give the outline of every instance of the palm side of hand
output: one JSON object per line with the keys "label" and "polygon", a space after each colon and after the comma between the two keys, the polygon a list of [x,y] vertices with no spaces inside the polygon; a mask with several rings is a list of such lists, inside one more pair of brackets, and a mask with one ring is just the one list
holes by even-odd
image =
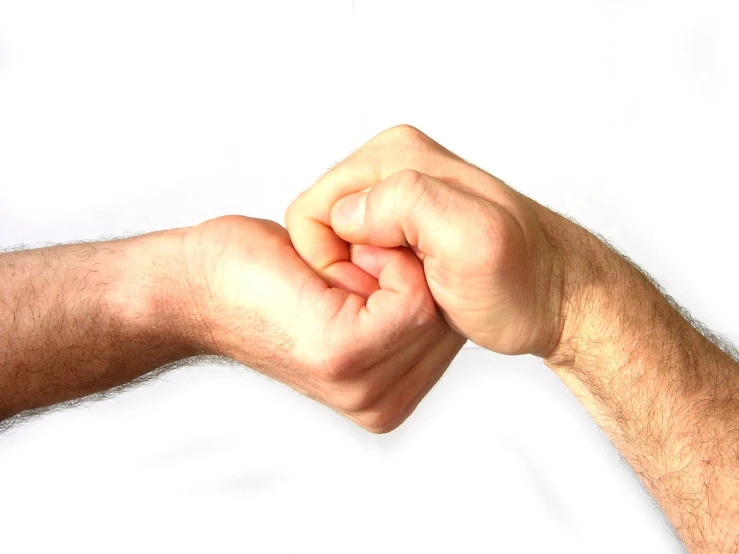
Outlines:
{"label": "palm side of hand", "polygon": [[418,260],[404,249],[356,248],[341,270],[344,288],[331,287],[298,256],[285,229],[271,221],[228,215],[192,228],[185,239],[186,258],[201,317],[205,349],[240,361],[333,408],[369,430],[385,433],[400,424],[412,411],[453,359],[464,341],[438,316]]}

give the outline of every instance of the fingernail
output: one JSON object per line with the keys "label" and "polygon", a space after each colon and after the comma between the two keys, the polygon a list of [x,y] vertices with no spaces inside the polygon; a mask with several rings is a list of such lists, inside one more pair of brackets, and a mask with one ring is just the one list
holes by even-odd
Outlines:
{"label": "fingernail", "polygon": [[357,228],[362,226],[364,221],[366,208],[367,192],[362,192],[347,196],[337,202],[334,208],[333,213],[335,223],[345,228]]}

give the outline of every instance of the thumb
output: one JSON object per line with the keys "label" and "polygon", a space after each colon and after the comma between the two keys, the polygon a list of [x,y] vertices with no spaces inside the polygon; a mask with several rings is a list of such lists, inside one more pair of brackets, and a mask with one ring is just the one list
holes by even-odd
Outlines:
{"label": "thumb", "polygon": [[403,170],[367,190],[345,196],[335,203],[331,212],[331,225],[337,235],[346,241],[355,244],[367,244],[383,247],[394,247],[406,244],[416,247],[425,254],[431,254],[431,249],[438,248],[448,241],[454,233],[450,226],[449,216],[460,201],[459,193],[448,184],[413,170]]}

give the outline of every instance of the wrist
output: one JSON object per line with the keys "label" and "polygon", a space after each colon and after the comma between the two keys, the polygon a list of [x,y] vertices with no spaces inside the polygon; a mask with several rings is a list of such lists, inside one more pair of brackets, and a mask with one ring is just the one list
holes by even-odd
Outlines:
{"label": "wrist", "polygon": [[144,341],[151,339],[157,342],[166,342],[170,347],[173,359],[180,359],[203,352],[197,307],[182,245],[182,238],[186,229],[174,229],[142,235],[121,241],[120,248],[113,251],[116,262],[110,265],[114,273],[111,277],[112,284],[107,300],[118,324]]}
{"label": "wrist", "polygon": [[687,390],[702,388],[695,375],[683,370],[691,364],[691,357],[704,350],[708,341],[692,326],[644,273],[629,260],[612,249],[592,233],[551,211],[549,220],[555,223],[552,233],[563,260],[564,271],[561,312],[562,329],[557,346],[543,359],[583,401],[581,393],[588,388],[587,396],[593,395],[603,402],[617,383],[613,380],[640,382],[659,368],[664,373],[675,372],[669,379]]}
{"label": "wrist", "polygon": [[594,365],[593,356],[611,360],[612,365],[618,364],[620,347],[625,342],[636,342],[645,334],[665,325],[672,325],[677,313],[647,277],[627,259],[610,248],[592,233],[558,214],[545,209],[546,215],[540,218],[562,261],[562,282],[560,311],[561,331],[556,345],[544,359],[550,367],[577,371],[579,366]]}

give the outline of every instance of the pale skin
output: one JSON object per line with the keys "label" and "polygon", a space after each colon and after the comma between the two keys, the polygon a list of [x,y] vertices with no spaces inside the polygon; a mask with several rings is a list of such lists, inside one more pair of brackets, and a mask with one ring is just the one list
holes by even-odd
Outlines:
{"label": "pale skin", "polygon": [[0,419],[92,394],[130,381],[157,368],[199,355],[226,356],[256,369],[325,404],[372,432],[389,432],[404,421],[442,375],[467,338],[499,354],[536,354],[559,376],[607,434],[661,506],[691,553],[739,552],[739,366],[732,346],[710,339],[636,267],[589,232],[448,151],[415,128],[401,125],[378,135],[302,193],[287,210],[286,229],[273,222],[230,215],[195,226],[109,242],[72,245],[2,254],[0,260]]}

